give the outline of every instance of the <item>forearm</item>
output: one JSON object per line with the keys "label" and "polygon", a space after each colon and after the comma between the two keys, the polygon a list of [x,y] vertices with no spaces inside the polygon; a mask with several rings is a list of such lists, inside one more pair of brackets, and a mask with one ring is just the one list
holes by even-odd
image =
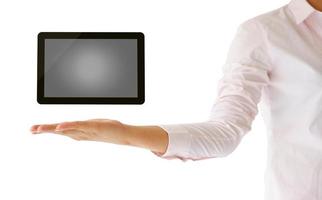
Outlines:
{"label": "forearm", "polygon": [[151,125],[152,126],[143,126],[125,125],[127,134],[125,135],[126,139],[125,140],[127,145],[129,145],[148,149],[154,152],[156,152],[162,154],[166,151],[168,144],[168,136],[167,132],[160,127]]}

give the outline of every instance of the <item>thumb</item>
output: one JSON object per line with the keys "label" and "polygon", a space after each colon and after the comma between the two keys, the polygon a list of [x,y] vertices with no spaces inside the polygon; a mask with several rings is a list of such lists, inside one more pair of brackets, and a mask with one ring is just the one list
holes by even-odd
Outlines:
{"label": "thumb", "polygon": [[63,122],[57,125],[55,131],[59,131],[74,130],[80,130],[87,131],[92,129],[91,123],[87,121],[73,121],[71,122]]}

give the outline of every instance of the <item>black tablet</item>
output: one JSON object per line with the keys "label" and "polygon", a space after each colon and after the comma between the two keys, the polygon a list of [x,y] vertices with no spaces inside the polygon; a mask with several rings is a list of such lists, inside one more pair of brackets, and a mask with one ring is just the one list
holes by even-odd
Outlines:
{"label": "black tablet", "polygon": [[42,32],[38,34],[37,101],[41,104],[144,104],[144,83],[144,34],[140,32]]}

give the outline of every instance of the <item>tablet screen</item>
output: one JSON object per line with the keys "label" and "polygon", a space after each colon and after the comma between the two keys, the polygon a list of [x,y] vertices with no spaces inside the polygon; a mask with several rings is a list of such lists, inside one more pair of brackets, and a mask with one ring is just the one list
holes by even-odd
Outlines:
{"label": "tablet screen", "polygon": [[47,97],[137,97],[137,41],[134,39],[45,39],[45,61],[44,96]]}

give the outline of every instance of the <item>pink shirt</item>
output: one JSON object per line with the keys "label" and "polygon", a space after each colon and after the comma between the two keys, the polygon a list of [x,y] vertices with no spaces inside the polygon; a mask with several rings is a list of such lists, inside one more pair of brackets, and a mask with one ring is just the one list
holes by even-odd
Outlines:
{"label": "pink shirt", "polygon": [[197,160],[206,158],[226,156],[236,148],[245,134],[251,130],[251,125],[260,108],[267,129],[268,139],[268,156],[265,180],[266,184],[266,200],[322,200],[322,12],[316,10],[305,0],[292,0],[289,4],[260,15],[241,23],[231,44],[223,70],[224,75],[218,82],[218,95],[210,114],[208,121],[198,123],[172,124],[158,125],[168,132],[169,144],[166,151],[163,155],[157,155],[164,158],[173,158]]}

